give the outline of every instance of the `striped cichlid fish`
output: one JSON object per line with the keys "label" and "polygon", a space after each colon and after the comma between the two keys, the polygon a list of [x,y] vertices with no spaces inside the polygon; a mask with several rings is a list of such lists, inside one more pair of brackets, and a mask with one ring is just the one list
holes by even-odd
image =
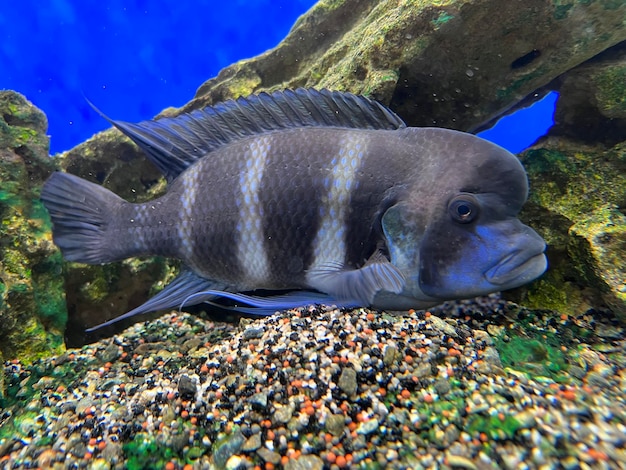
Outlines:
{"label": "striped cichlid fish", "polygon": [[229,299],[240,312],[267,314],[277,310],[314,303],[401,310],[425,308],[447,300],[466,298],[520,286],[540,276],[547,268],[544,239],[516,218],[528,194],[527,176],[517,157],[500,147],[470,134],[439,128],[410,128],[391,110],[370,99],[348,93],[297,89],[239,98],[179,116],[137,123],[109,121],[138,145],[169,181],[167,194],[148,203],[130,204],[105,188],[67,173],[55,172],[44,185],[41,198],[53,221],[53,238],[67,260],[91,264],[107,263],[135,256],[158,255],[181,259],[185,267],[176,279],[143,305],[102,325],[145,312]]}

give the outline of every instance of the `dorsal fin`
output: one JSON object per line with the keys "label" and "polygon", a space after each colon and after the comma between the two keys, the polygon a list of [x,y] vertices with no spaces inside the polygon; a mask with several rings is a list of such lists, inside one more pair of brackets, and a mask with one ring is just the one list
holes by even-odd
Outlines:
{"label": "dorsal fin", "polygon": [[224,102],[172,118],[165,118],[134,123],[113,120],[98,112],[139,146],[170,182],[197,160],[213,150],[245,137],[281,129],[316,126],[373,129],[396,129],[407,127],[400,117],[378,102],[346,92],[300,88],[295,90],[276,91],[270,94],[265,92]]}

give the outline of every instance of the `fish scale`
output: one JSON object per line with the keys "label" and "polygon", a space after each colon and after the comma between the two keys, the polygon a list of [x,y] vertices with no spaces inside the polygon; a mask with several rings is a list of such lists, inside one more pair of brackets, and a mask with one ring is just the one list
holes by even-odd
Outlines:
{"label": "fish scale", "polygon": [[[138,255],[162,255],[181,259],[184,266],[179,276],[152,299],[106,324],[141,313],[208,302],[246,313],[267,314],[279,309],[315,303],[395,309],[423,308],[448,300],[480,295],[518,286],[535,279],[546,270],[545,241],[516,218],[528,194],[526,173],[517,158],[502,148],[470,134],[439,128],[409,128],[390,110],[372,100],[347,93],[301,89],[249,96],[172,118],[137,123],[109,121],[138,144],[168,180],[168,192],[160,198],[143,204],[130,204],[104,188],[67,173],[54,173],[43,187],[41,197],[52,218],[54,240],[68,260],[96,264]],[[235,306],[222,304],[224,298],[235,302]]]}

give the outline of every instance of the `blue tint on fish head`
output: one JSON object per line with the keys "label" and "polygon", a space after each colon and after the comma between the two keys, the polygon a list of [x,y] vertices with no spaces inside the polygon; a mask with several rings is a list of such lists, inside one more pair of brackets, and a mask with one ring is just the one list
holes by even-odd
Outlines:
{"label": "blue tint on fish head", "polygon": [[[531,281],[542,274],[548,265],[544,254],[545,242],[536,232],[513,217],[496,217],[488,204],[478,196],[460,193],[452,202],[449,209],[451,222],[438,224],[430,227],[424,237],[421,249],[419,273],[420,287],[425,294],[435,297],[461,298],[514,288]],[[477,214],[473,220],[462,220],[471,218],[471,214]]]}
{"label": "blue tint on fish head", "polygon": [[427,228],[422,239],[420,248],[419,285],[422,292],[429,296],[441,298],[464,298],[518,287],[540,276],[546,270],[545,242],[534,230],[520,222],[517,215],[528,196],[528,185],[525,171],[517,158],[502,148],[482,140],[469,154],[461,154],[461,162],[466,158],[465,175],[461,178],[451,178],[459,183],[458,191],[450,194],[445,207],[439,207],[441,213]]}
{"label": "blue tint on fish head", "polygon": [[[444,300],[468,298],[517,287],[533,280],[546,270],[545,242],[534,230],[520,222],[517,216],[528,195],[527,176],[519,160],[512,154],[496,145],[471,135],[445,130],[428,130],[430,139],[440,144],[425,151],[436,154],[422,170],[426,183],[405,201],[390,209],[383,215],[382,222],[392,263],[400,267],[407,280],[407,288],[403,295],[435,304]],[[379,296],[380,303],[386,304],[388,299]],[[405,305],[398,299],[397,308]]]}

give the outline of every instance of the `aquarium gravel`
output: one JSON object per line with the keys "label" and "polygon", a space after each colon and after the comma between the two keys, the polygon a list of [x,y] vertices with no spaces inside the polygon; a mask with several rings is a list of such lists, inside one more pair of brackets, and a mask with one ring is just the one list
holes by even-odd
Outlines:
{"label": "aquarium gravel", "polygon": [[227,468],[232,469],[444,468],[463,469],[603,469],[626,468],[626,385],[624,333],[609,318],[584,316],[553,321],[490,297],[481,302],[451,303],[435,311],[394,315],[362,309],[348,311],[319,307],[293,310],[256,320],[242,319],[239,324],[218,323],[183,313],[172,313],[153,321],[135,325],[115,337],[25,367],[16,361],[6,364],[7,394],[2,416],[0,451],[2,468],[181,469]]}

